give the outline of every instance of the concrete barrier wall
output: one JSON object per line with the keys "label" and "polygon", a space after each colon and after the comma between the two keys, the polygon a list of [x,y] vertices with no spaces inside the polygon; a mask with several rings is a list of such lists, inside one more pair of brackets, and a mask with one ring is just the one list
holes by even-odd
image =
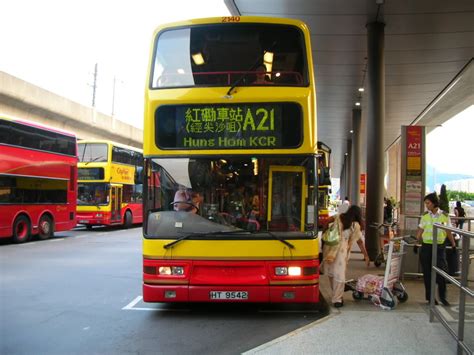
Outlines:
{"label": "concrete barrier wall", "polygon": [[90,107],[85,106],[53,93],[15,77],[4,72],[0,71],[0,113],[37,122],[58,128],[73,132],[81,139],[105,139],[140,148],[143,144],[143,131],[107,115],[101,113]]}

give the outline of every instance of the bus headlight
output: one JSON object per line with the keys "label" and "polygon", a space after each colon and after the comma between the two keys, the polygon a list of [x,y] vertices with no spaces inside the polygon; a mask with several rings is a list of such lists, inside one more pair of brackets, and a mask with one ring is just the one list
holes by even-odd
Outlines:
{"label": "bus headlight", "polygon": [[275,275],[278,276],[301,276],[302,272],[301,267],[297,266],[288,266],[290,267],[283,266],[279,266],[281,267],[275,267]]}
{"label": "bus headlight", "polygon": [[301,267],[294,266],[290,266],[289,268],[288,266],[288,275],[291,276],[300,276],[301,274]]}
{"label": "bus headlight", "polygon": [[171,267],[167,266],[163,266],[159,267],[159,274],[162,275],[170,275],[172,274]]}
{"label": "bus headlight", "polygon": [[101,213],[96,213],[95,217],[98,218],[102,218],[103,216],[103,214]]}
{"label": "bus headlight", "polygon": [[158,268],[159,274],[160,275],[175,275],[180,276],[184,275],[184,267],[182,266],[162,266]]}
{"label": "bus headlight", "polygon": [[172,274],[175,275],[184,275],[184,267],[180,266],[174,266],[172,267],[171,268]]}

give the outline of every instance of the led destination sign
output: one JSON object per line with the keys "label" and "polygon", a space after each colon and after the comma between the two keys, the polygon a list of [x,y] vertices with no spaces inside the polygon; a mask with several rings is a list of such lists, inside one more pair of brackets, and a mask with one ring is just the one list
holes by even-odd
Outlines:
{"label": "led destination sign", "polygon": [[78,171],[78,180],[103,180],[104,178],[104,169],[102,168],[79,168]]}
{"label": "led destination sign", "polygon": [[201,149],[267,149],[290,148],[296,147],[301,144],[302,129],[301,110],[297,104],[289,103],[261,103],[257,104],[203,105],[160,106],[155,113],[156,131],[156,144],[163,149],[184,149],[188,150]]}

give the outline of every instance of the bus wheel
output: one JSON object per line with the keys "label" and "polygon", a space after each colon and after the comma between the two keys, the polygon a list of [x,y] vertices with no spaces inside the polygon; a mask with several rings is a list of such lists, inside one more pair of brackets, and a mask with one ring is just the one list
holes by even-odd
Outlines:
{"label": "bus wheel", "polygon": [[21,243],[25,242],[29,240],[31,235],[31,225],[29,220],[26,216],[22,215],[18,217],[17,217],[14,223],[13,228],[13,241],[16,243]]}
{"label": "bus wheel", "polygon": [[54,233],[53,228],[53,223],[51,218],[47,215],[43,215],[40,220],[39,225],[39,229],[38,227],[39,232],[38,236],[40,240],[45,240],[50,238],[53,237]]}
{"label": "bus wheel", "polygon": [[123,227],[128,229],[132,227],[132,214],[131,212],[127,210],[124,217],[124,222]]}

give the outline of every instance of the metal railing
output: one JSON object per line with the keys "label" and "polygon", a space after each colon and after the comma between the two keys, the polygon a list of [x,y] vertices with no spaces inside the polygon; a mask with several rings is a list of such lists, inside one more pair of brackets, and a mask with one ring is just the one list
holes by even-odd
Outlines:
{"label": "metal railing", "polygon": [[[462,221],[467,222],[467,228],[466,230],[470,232],[471,230],[471,222],[474,221],[474,217],[460,217],[450,216],[451,221]],[[463,230],[465,229],[464,227]]]}
{"label": "metal railing", "polygon": [[[469,252],[471,238],[474,238],[474,233],[461,230],[457,228],[448,227],[439,223],[435,223],[433,228],[432,261],[431,286],[430,309],[430,322],[433,322],[435,315],[457,342],[457,353],[460,355],[464,352],[472,355],[472,351],[464,341],[465,314],[466,296],[474,297],[474,291],[467,287],[468,286]],[[448,274],[443,270],[437,267],[437,249],[438,245],[437,241],[438,229],[440,229],[461,235],[462,241],[462,258],[460,282]],[[435,296],[436,278],[437,274],[449,281],[453,285],[460,289],[459,298],[459,308],[458,333],[453,329],[435,306]]]}

